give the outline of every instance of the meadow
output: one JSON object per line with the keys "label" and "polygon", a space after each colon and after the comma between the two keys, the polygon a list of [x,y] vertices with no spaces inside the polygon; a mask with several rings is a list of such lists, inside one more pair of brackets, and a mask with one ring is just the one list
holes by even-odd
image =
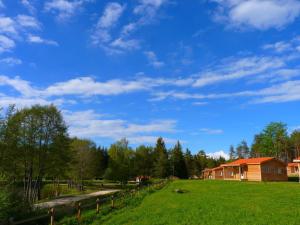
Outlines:
{"label": "meadow", "polygon": [[[97,224],[110,225],[166,225],[168,224],[173,225],[177,224],[184,225],[199,225],[203,224],[208,225],[231,224],[247,224],[252,225],[257,224],[261,225],[274,224],[280,224],[284,225],[293,224],[299,224],[300,209],[300,184],[293,182],[266,183],[226,181],[177,180],[169,184],[163,189],[146,196],[137,204],[133,206],[128,206],[105,215],[99,215],[94,221],[87,224],[99,225]],[[181,190],[185,193],[179,193],[174,190]]]}

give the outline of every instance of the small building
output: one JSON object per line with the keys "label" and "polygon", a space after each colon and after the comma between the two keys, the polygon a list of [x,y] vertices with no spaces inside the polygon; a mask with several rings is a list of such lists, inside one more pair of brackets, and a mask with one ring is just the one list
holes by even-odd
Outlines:
{"label": "small building", "polygon": [[203,170],[202,173],[202,178],[205,179],[213,179],[212,172],[213,172],[212,169],[207,168]]}
{"label": "small building", "polygon": [[287,170],[287,175],[290,177],[294,177],[299,176],[298,163],[292,162],[293,163],[288,163]]}
{"label": "small building", "polygon": [[264,158],[259,158],[239,159],[229,163],[222,164],[218,167],[212,169],[212,179],[221,180],[237,180],[260,181],[284,181],[288,180],[286,164],[278,159],[271,157],[262,157]]}
{"label": "small building", "polygon": [[300,163],[300,157],[297,158],[292,161],[295,163],[297,163],[298,170],[299,182],[300,184],[300,169],[299,171]]}

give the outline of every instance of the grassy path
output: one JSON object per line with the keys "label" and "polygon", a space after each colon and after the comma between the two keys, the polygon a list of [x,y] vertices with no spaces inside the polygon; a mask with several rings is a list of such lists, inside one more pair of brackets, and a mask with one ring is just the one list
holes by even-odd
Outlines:
{"label": "grassy path", "polygon": [[[101,224],[106,225],[194,225],[241,225],[268,225],[272,224],[277,225],[296,225],[300,224],[300,185],[297,183],[264,183],[242,182],[218,181],[188,181],[180,180],[172,183],[166,188],[146,197],[139,206],[131,208],[125,208],[103,217],[92,224],[95,225]],[[179,188],[188,191],[182,194],[176,193],[173,190]]]}

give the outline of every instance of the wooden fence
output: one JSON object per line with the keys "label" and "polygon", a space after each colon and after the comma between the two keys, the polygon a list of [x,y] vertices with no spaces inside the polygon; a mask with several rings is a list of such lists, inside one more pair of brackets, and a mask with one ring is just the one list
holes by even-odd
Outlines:
{"label": "wooden fence", "polygon": [[95,215],[100,213],[101,210],[108,209],[112,210],[118,207],[125,207],[124,203],[129,199],[139,196],[141,192],[149,192],[160,189],[166,185],[168,181],[167,180],[163,180],[146,186],[138,186],[134,189],[127,191],[122,191],[108,196],[98,197],[93,203],[84,204],[81,202],[76,202],[74,206],[70,206],[71,210],[66,211],[62,212],[60,208],[50,208],[47,214],[41,215],[36,217],[30,218],[20,221],[16,221],[10,220],[9,225],[40,225],[47,224],[54,225],[60,224],[56,222],[64,216],[68,216],[72,217],[72,214],[76,218],[79,223],[82,217],[82,213],[86,210],[92,210],[94,207]]}

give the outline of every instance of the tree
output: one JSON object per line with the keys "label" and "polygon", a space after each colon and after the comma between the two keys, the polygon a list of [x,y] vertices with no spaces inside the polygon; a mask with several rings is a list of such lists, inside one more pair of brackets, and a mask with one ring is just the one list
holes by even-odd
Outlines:
{"label": "tree", "polygon": [[193,155],[192,155],[190,150],[188,149],[186,149],[186,151],[184,155],[185,165],[187,172],[187,176],[189,177],[193,177],[191,176],[196,175],[195,170],[195,165]]}
{"label": "tree", "polygon": [[181,178],[187,178],[187,170],[183,154],[181,145],[179,141],[178,141],[174,147],[171,152],[171,156],[170,160],[171,164],[172,175]]}
{"label": "tree", "polygon": [[71,173],[72,179],[81,184],[77,187],[81,190],[83,190],[84,183],[83,182],[84,180],[89,179],[96,178],[98,170],[98,166],[100,162],[100,158],[97,157],[96,147],[95,143],[91,141],[86,139],[82,139],[74,138],[71,142],[71,148],[73,157],[71,165]]}
{"label": "tree", "polygon": [[295,130],[291,135],[291,143],[294,149],[294,157],[296,158],[300,156],[300,130]]}
{"label": "tree", "polygon": [[229,151],[229,156],[230,160],[236,159],[235,158],[235,153],[236,155],[235,150],[233,145],[231,145]]}
{"label": "tree", "polygon": [[239,159],[244,158],[249,158],[250,154],[250,150],[248,146],[246,141],[244,139],[238,146],[236,149],[236,152],[237,156]]}
{"label": "tree", "polygon": [[119,181],[123,184],[127,183],[128,180],[134,176],[134,152],[130,149],[128,145],[128,141],[125,139],[123,139],[111,145],[108,151],[110,161],[109,162],[108,167],[105,173],[105,178],[110,179],[115,181]]}
{"label": "tree", "polygon": [[138,147],[137,146],[135,153],[135,173],[136,175],[147,176],[151,176],[153,173],[153,158],[154,160],[153,148],[142,145]]}
{"label": "tree", "polygon": [[157,139],[157,141],[156,145],[154,149],[154,173],[155,177],[162,178],[164,178],[168,176],[169,172],[169,168],[168,153],[166,149],[164,141],[162,137],[161,137]]}
{"label": "tree", "polygon": [[[64,154],[64,156],[68,155],[69,146],[67,128],[61,114],[54,105],[46,106],[42,106],[36,105],[29,108],[25,108],[20,110],[11,110],[6,119],[4,136],[2,136],[5,144],[5,160],[11,160],[12,164],[4,169],[5,173],[10,180],[15,181],[18,179],[24,181],[24,197],[26,201],[33,202],[37,199],[41,199],[42,179],[53,172],[55,162],[59,160]],[[67,161],[64,163],[55,165],[63,172],[67,168],[68,164]]]}
{"label": "tree", "polygon": [[259,134],[256,135],[252,147],[252,151],[256,151],[254,152],[262,156],[270,156],[278,158],[287,161],[291,158],[291,154],[288,134],[287,133],[287,128],[286,124],[278,122],[273,122],[269,124],[268,124],[264,130]]}

